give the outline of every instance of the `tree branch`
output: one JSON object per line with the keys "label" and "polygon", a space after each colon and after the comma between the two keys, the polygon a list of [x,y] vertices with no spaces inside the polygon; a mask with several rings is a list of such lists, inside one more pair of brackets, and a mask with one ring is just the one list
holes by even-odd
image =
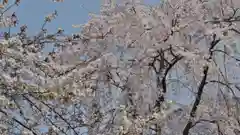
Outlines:
{"label": "tree branch", "polygon": [[[34,129],[32,129],[20,121],[13,117],[12,120],[14,121],[23,127],[28,130],[34,135],[39,135],[34,131],[32,130]],[[4,114],[6,116],[10,116],[6,113],[8,112],[3,111],[5,110],[0,109],[0,112]]]}
{"label": "tree branch", "polygon": [[206,83],[207,75],[209,67],[207,66],[205,66],[203,72],[204,75],[200,84],[198,88],[198,90],[196,98],[193,106],[190,113],[190,117],[187,124],[184,129],[183,131],[183,135],[188,135],[190,130],[193,126],[193,122],[192,120],[195,116],[199,103],[200,105],[201,98],[204,88],[204,87]]}

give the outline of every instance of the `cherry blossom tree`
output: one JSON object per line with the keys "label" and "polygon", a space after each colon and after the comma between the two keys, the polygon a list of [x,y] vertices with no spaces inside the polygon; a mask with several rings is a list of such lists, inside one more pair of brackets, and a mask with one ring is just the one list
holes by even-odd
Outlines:
{"label": "cherry blossom tree", "polygon": [[[239,135],[240,131],[240,104],[239,63],[240,59],[239,55],[240,13],[239,8],[240,4],[239,0],[163,0],[159,5],[151,6],[145,4],[140,0],[104,0],[99,15],[90,13],[91,19],[85,24],[81,25],[81,32],[71,35],[64,35],[64,30],[60,29],[53,33],[48,32],[44,26],[58,15],[56,11],[46,17],[40,33],[33,37],[27,35],[27,26],[22,26],[19,33],[10,35],[0,43],[1,60],[0,65],[1,74],[0,78],[1,90],[0,105],[1,134],[27,134],[40,135],[42,126],[46,129],[48,135],[62,134],[69,135],[81,135],[85,134],[94,135],[156,135],[176,135],[202,135]],[[54,49],[47,54],[43,49],[50,46]],[[14,25],[16,21],[12,20],[5,26]]]}

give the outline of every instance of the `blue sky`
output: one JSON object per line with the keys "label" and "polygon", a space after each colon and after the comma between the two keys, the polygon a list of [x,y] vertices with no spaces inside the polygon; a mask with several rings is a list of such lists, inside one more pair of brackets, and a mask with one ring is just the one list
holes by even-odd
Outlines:
{"label": "blue sky", "polygon": [[[21,6],[12,8],[11,12],[15,11],[20,21],[20,26],[23,24],[27,24],[29,29],[28,30],[29,34],[35,34],[40,31],[39,30],[44,21],[44,17],[55,10],[57,10],[59,14],[59,16],[52,22],[48,24],[46,28],[51,32],[52,32],[56,31],[58,27],[60,27],[64,29],[67,34],[76,33],[74,32],[79,32],[79,29],[73,28],[72,29],[72,24],[79,24],[86,23],[89,18],[88,14],[89,12],[98,13],[100,8],[100,4],[101,0],[66,0],[63,2],[57,3],[53,2],[50,0],[22,0],[20,5]],[[159,2],[161,0],[145,0],[146,3],[151,4],[155,4]],[[20,28],[14,28],[11,32],[15,32]],[[13,2],[15,0],[9,0],[9,2]],[[85,8],[81,7],[83,5]]]}
{"label": "blue sky", "polygon": [[[63,28],[66,32],[66,33],[70,33],[79,31],[78,29],[74,28],[72,28],[72,24],[80,24],[85,23],[88,19],[89,18],[88,13],[91,12],[98,13],[100,6],[100,1],[98,0],[92,0],[95,3],[89,3],[90,0],[65,0],[65,1],[61,3],[55,3],[50,0],[22,0],[22,1],[19,7],[14,7],[11,11],[15,11],[20,21],[20,25],[25,24],[27,24],[28,28],[30,34],[34,34],[39,31],[40,28],[44,21],[44,17],[55,10],[57,10],[59,15],[58,17],[46,26],[47,29],[52,32],[57,30],[58,26],[59,27]],[[80,5],[84,5],[85,8],[81,8],[83,7]],[[15,27],[14,32],[16,29]]]}

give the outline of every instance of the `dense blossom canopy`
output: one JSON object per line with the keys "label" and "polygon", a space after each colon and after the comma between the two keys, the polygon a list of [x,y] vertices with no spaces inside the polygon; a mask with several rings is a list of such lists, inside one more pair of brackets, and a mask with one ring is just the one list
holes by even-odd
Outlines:
{"label": "dense blossom canopy", "polygon": [[[93,135],[155,135],[175,135],[179,134],[186,135],[194,134],[215,135],[239,135],[240,131],[240,83],[239,76],[240,46],[239,42],[240,36],[240,0],[163,0],[159,5],[151,6],[146,5],[140,0],[103,0],[100,15],[90,14],[91,18],[86,24],[81,25],[82,31],[71,36],[65,35],[63,30],[59,29],[56,33],[50,33],[43,27],[58,15],[56,11],[46,17],[42,29],[39,34],[33,37],[27,35],[27,26],[22,26],[19,33],[0,41],[0,133],[4,135],[19,133],[23,135],[31,134],[38,135],[42,133],[42,127],[48,130],[46,134],[53,135],[57,134],[74,135],[88,134]],[[9,27],[16,25],[16,20],[3,18],[0,26]],[[53,48],[52,52],[46,53],[45,48]],[[5,10],[3,6],[1,12]]]}

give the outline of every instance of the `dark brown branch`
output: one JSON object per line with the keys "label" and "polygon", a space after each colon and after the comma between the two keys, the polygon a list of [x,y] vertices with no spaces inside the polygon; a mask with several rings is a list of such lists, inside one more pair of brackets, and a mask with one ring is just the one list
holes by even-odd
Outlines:
{"label": "dark brown branch", "polygon": [[[217,83],[222,85],[226,87],[230,90],[234,97],[237,97],[235,93],[233,88],[230,87],[231,84],[229,84],[219,81],[213,80],[211,80],[207,83]],[[240,101],[236,100],[239,102],[240,104]]]}
{"label": "dark brown branch", "polygon": [[12,8],[13,7],[17,5],[15,2],[14,4],[12,4],[5,9],[5,10],[1,12],[0,18],[2,18],[5,12],[6,12]]}
{"label": "dark brown branch", "polygon": [[213,20],[205,22],[207,23],[211,23],[215,24],[219,23],[226,22],[231,24],[232,22],[236,22],[240,21],[240,16],[235,16],[237,12],[239,9],[240,8],[234,9],[233,8],[234,12],[233,15],[227,18],[219,18],[213,17]]}
{"label": "dark brown branch", "polygon": [[82,62],[75,65],[76,66],[71,67],[63,72],[57,74],[57,77],[61,77],[62,76],[68,74],[79,67],[83,68],[84,67],[85,67],[90,63],[100,57],[101,56],[97,57],[94,57],[87,61],[83,63]]}
{"label": "dark brown branch", "polygon": [[209,50],[210,58],[209,56],[208,60],[212,59],[213,54],[213,50],[216,45],[221,41],[220,39],[216,39],[216,34],[213,35],[213,40],[210,45]]}
{"label": "dark brown branch", "polygon": [[195,122],[192,126],[193,127],[200,123],[204,122],[213,123],[211,124],[216,124],[217,126],[218,133],[219,135],[223,135],[223,133],[221,132],[219,124],[217,120],[211,120],[203,119],[199,119],[199,120]]}
{"label": "dark brown branch", "polygon": [[[60,114],[52,107],[43,101],[39,101],[46,106],[52,111],[56,114],[67,124],[68,124],[68,125],[73,131],[75,135],[78,135],[77,131],[76,131],[72,125]],[[32,95],[31,96],[36,99],[38,99]]]}
{"label": "dark brown branch", "polygon": [[[167,75],[169,72],[174,66],[177,62],[183,58],[183,56],[177,55],[175,55],[172,51],[172,47],[169,48],[170,53],[174,56],[174,60],[173,58],[172,62],[168,62],[166,70],[165,71],[161,80],[159,79],[161,78],[157,77],[157,86],[159,89],[161,85],[162,90],[155,104],[155,107],[160,107],[162,103],[162,101],[163,103],[165,99],[164,96],[166,94],[167,90],[167,86],[166,81]],[[155,73],[160,74],[160,71],[157,71],[159,72],[157,72]],[[161,59],[166,59],[162,57],[161,57]],[[165,53],[163,52],[162,52],[160,53]],[[161,55],[159,56],[164,56],[162,55]],[[162,68],[161,70],[163,70]]]}
{"label": "dark brown branch", "polygon": [[240,34],[240,31],[236,29],[232,28],[233,29],[229,29],[231,30],[238,34]]}
{"label": "dark brown branch", "polygon": [[[41,113],[44,118],[44,115],[42,113],[42,109],[41,109],[33,102],[25,95],[22,95],[25,100],[29,102],[31,106],[35,107],[40,113],[41,111]],[[50,118],[46,117],[47,120],[53,125],[57,128],[59,129],[59,132],[60,130],[63,134],[67,135],[67,133],[65,132],[59,127],[55,124],[54,123]],[[58,134],[57,133],[57,135],[58,135]]]}
{"label": "dark brown branch", "polygon": [[190,130],[191,129],[193,125],[193,121],[192,120],[195,116],[199,103],[200,104],[202,93],[203,93],[204,87],[206,83],[208,71],[209,67],[207,66],[205,66],[203,72],[204,75],[200,84],[198,88],[198,90],[196,98],[193,106],[190,113],[190,117],[187,124],[184,129],[183,131],[183,135],[188,135]]}
{"label": "dark brown branch", "polygon": [[167,92],[166,85],[166,79],[167,75],[171,69],[172,69],[175,64],[183,58],[183,56],[177,56],[168,67],[165,71],[163,78],[161,82],[163,88],[163,92],[166,93]]}
{"label": "dark brown branch", "polygon": [[[13,117],[12,120],[14,121],[26,129],[30,131],[32,131],[30,132],[34,135],[39,135],[34,131],[32,130],[34,129],[32,129],[20,121]],[[3,111],[5,110],[0,109],[0,112],[4,114],[6,116],[8,116],[7,112]]]}
{"label": "dark brown branch", "polygon": [[195,122],[192,126],[193,127],[200,123],[205,122],[213,123],[217,123],[217,121],[215,120],[211,120],[203,119],[199,119],[199,120]]}
{"label": "dark brown branch", "polygon": [[[207,76],[209,67],[208,66],[204,66],[203,69],[203,77],[200,84],[198,88],[197,94],[195,99],[194,104],[192,108],[190,113],[190,117],[187,124],[184,129],[183,131],[183,135],[188,135],[191,128],[192,128],[193,124],[193,120],[195,117],[198,106],[200,103],[204,88],[207,83],[206,80],[207,80]],[[213,50],[214,48],[221,40],[220,38],[216,39],[216,34],[213,34],[213,39],[210,45],[209,49],[209,53],[210,57],[206,60],[210,61],[208,60],[212,59],[213,54]]]}
{"label": "dark brown branch", "polygon": [[235,60],[240,62],[240,59],[236,58],[235,57],[230,55],[226,52],[222,50],[212,50],[212,52],[219,52],[223,53],[228,56],[234,59],[235,59]]}

